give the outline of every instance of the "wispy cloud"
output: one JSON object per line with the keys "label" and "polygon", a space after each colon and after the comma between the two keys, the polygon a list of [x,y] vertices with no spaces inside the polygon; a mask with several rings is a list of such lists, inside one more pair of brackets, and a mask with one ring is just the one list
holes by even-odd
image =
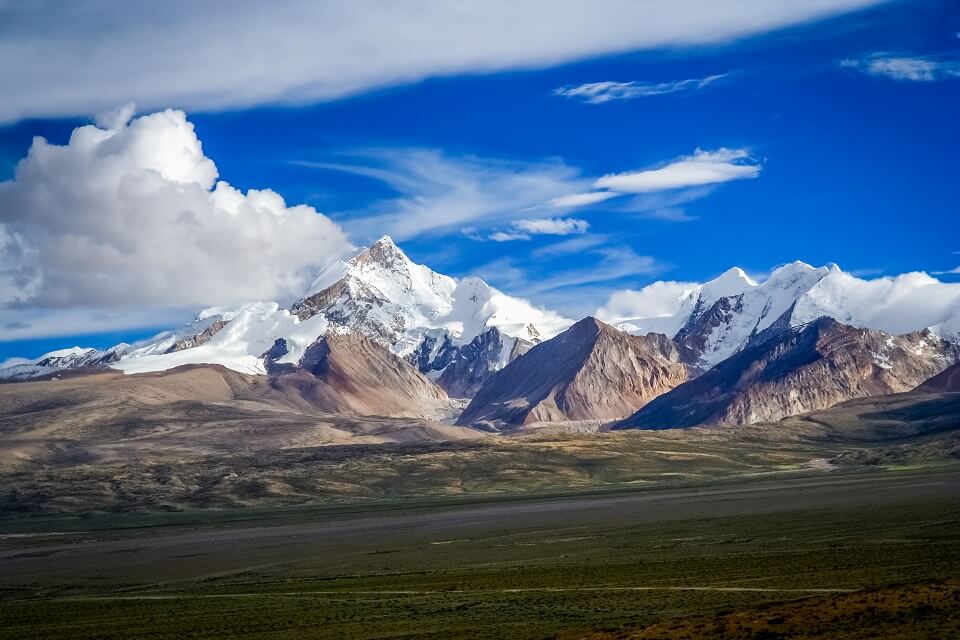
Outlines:
{"label": "wispy cloud", "polygon": [[931,82],[960,77],[960,61],[941,57],[923,56],[895,55],[879,52],[859,58],[850,58],[839,61],[842,67],[849,68],[874,77],[883,77],[897,81],[906,82]]}
{"label": "wispy cloud", "polygon": [[680,158],[659,168],[607,175],[595,181],[595,187],[623,193],[648,193],[690,187],[722,183],[735,180],[756,178],[760,174],[761,168],[759,164],[752,160],[746,150],[721,148],[715,151],[696,150],[693,155]]}
{"label": "wispy cloud", "polygon": [[[593,312],[617,288],[636,281],[658,275],[668,270],[669,266],[651,256],[639,254],[629,246],[604,243],[593,247],[585,247],[578,253],[579,259],[577,268],[541,270],[530,272],[509,260],[496,265],[501,270],[508,269],[512,282],[512,291],[552,308],[557,308],[571,317],[582,317]],[[500,271],[494,271],[491,276],[497,278]],[[553,258],[561,258],[558,253]]]}
{"label": "wispy cloud", "polygon": [[363,176],[387,185],[397,195],[376,201],[357,210],[332,214],[359,242],[388,233],[400,241],[420,236],[435,236],[459,232],[471,239],[503,242],[529,240],[534,235],[569,235],[586,233],[590,223],[580,217],[518,217],[518,213],[532,214],[579,209],[621,198],[616,210],[672,222],[695,220],[682,205],[706,196],[720,183],[757,177],[762,169],[758,161],[751,158],[747,150],[722,148],[710,151],[697,149],[694,153],[651,168],[590,178],[577,169],[557,159],[527,162],[452,155],[433,149],[372,149],[340,154],[336,161],[294,161],[300,166]]}
{"label": "wispy cloud", "polygon": [[[514,221],[517,212],[536,208],[567,193],[589,189],[590,180],[581,176],[580,171],[558,160],[524,162],[466,156],[453,156],[433,149],[378,149],[348,154],[343,162],[297,162],[302,166],[352,173],[383,182],[398,194],[355,212],[342,224],[361,239],[389,233],[399,241],[422,235],[441,234],[467,227],[473,227],[470,237],[481,237],[479,229]],[[513,229],[513,233],[534,233],[527,229]],[[517,239],[500,236],[502,240]]]}
{"label": "wispy cloud", "polygon": [[960,266],[954,268],[949,270],[940,271],[936,271],[930,272],[934,275],[953,275],[960,274]]}
{"label": "wispy cloud", "polygon": [[588,104],[600,104],[612,101],[634,99],[644,97],[694,91],[701,89],[717,82],[729,76],[725,73],[700,78],[654,83],[635,81],[625,82],[605,81],[558,88],[553,91],[554,95],[579,100]]}
{"label": "wispy cloud", "polygon": [[607,235],[601,234],[586,234],[579,236],[556,242],[534,249],[530,254],[537,259],[550,259],[563,256],[581,253],[609,243],[611,238]]}
{"label": "wispy cloud", "polygon": [[510,289],[514,293],[528,297],[559,290],[567,291],[579,287],[619,281],[629,278],[657,275],[669,267],[651,256],[638,254],[629,246],[604,244],[585,251],[583,255],[584,266],[573,269],[551,269],[548,275],[537,274],[531,275],[514,257],[504,257],[476,268],[474,274]]}
{"label": "wispy cloud", "polygon": [[760,174],[763,166],[745,149],[720,148],[712,151],[697,148],[692,155],[679,157],[660,166],[641,170],[609,174],[593,181],[594,190],[568,194],[547,202],[546,206],[572,209],[630,195],[630,201],[618,208],[622,211],[643,213],[646,217],[675,222],[696,220],[682,205],[704,197],[720,184],[731,181],[757,178]]}
{"label": "wispy cloud", "polygon": [[530,240],[530,235],[518,232],[502,231],[497,231],[489,235],[488,238],[496,242],[505,242],[521,240]]}
{"label": "wispy cloud", "polygon": [[547,206],[559,208],[572,208],[588,206],[592,204],[597,204],[606,200],[617,197],[620,194],[610,191],[600,191],[598,192],[590,192],[567,195],[555,198],[547,202]]}
{"label": "wispy cloud", "polygon": [[589,228],[589,223],[585,220],[573,218],[542,218],[540,219],[526,219],[513,222],[510,229],[498,231],[490,234],[489,239],[494,241],[501,242],[520,240],[530,240],[533,235],[543,235],[564,236],[585,233]]}

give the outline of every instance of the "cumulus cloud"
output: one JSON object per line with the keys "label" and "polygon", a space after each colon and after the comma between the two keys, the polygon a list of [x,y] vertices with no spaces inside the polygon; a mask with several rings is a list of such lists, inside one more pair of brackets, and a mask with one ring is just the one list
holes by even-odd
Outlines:
{"label": "cumulus cloud", "polygon": [[0,3],[0,87],[17,87],[0,101],[0,120],[93,113],[132,100],[148,110],[172,105],[192,110],[233,108],[268,103],[296,104],[338,98],[375,88],[416,81],[431,76],[545,67],[589,57],[635,50],[722,42],[874,5],[881,0],[807,0],[803,2],[771,2],[767,0],[676,0],[665,4],[627,0],[561,0],[457,2],[426,0],[398,3],[364,0],[231,2],[228,9],[215,0],[173,0],[161,3],[114,0],[72,4],[68,9],[55,0]]}
{"label": "cumulus cloud", "polygon": [[756,178],[760,172],[760,165],[751,160],[746,150],[722,148],[714,151],[696,150],[693,155],[680,158],[660,168],[607,175],[597,180],[595,186],[602,189],[608,189],[623,193],[648,193],[688,187],[716,184],[735,180]]}
{"label": "cumulus cloud", "polygon": [[953,60],[949,60],[920,56],[900,56],[883,53],[877,53],[857,59],[843,59],[840,63],[843,67],[853,69],[874,77],[883,77],[897,81],[914,82],[932,82],[952,78],[960,77],[960,62]]}
{"label": "cumulus cloud", "polygon": [[300,294],[316,270],[351,247],[339,226],[307,205],[288,206],[280,195],[268,189],[243,192],[220,180],[214,162],[205,155],[192,125],[182,111],[166,110],[130,120],[132,109],[127,107],[97,119],[100,124],[77,127],[66,145],[56,145],[37,137],[11,180],[0,183],[0,304],[11,323],[11,309],[116,309],[129,304],[152,308],[237,303],[252,299],[275,299]]}
{"label": "cumulus cloud", "polygon": [[699,78],[657,83],[649,83],[636,81],[624,82],[605,81],[558,88],[554,90],[554,95],[579,100],[588,104],[601,104],[612,101],[636,99],[636,98],[684,92],[696,91],[725,78],[728,74],[720,74]]}
{"label": "cumulus cloud", "polygon": [[618,322],[635,318],[650,318],[671,316],[679,311],[682,302],[700,283],[676,281],[657,281],[638,290],[628,289],[613,292],[605,304],[596,311],[596,317],[609,322]]}

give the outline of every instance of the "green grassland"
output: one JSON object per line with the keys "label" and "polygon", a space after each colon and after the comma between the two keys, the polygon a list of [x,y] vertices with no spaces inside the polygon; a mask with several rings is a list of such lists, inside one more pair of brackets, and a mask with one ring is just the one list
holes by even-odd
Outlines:
{"label": "green grassland", "polygon": [[[169,573],[137,574],[137,564],[146,550],[133,547],[123,561],[138,578],[121,585],[96,566],[73,581],[21,583],[13,576],[4,576],[0,614],[0,638],[144,639],[177,638],[527,638],[578,637],[606,629],[604,637],[629,637],[652,625],[699,619],[761,611],[777,602],[841,602],[862,590],[889,589],[891,585],[925,585],[960,578],[960,499],[940,499],[932,501],[717,517],[646,520],[626,509],[555,520],[547,527],[520,519],[491,526],[478,522],[470,534],[447,540],[436,528],[412,526],[375,540],[359,537],[316,546],[293,545],[263,563],[253,554],[244,570],[231,570],[226,559],[203,558],[211,549],[198,549],[193,577],[179,578],[171,562]],[[139,527],[107,532],[75,532],[65,537],[76,544],[146,535]],[[926,610],[928,637],[949,637],[949,609]],[[15,542],[19,553],[43,554],[52,540],[41,538]],[[634,637],[710,637],[684,634]],[[735,637],[803,637],[749,634]],[[880,615],[879,630],[890,621]],[[295,510],[282,521],[296,521]],[[173,531],[194,529],[181,523]],[[302,516],[307,525],[317,514]]]}

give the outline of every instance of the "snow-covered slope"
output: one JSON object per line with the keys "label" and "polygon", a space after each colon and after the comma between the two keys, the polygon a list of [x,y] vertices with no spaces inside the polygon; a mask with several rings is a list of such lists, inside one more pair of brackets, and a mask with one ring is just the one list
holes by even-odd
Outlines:
{"label": "snow-covered slope", "polygon": [[943,283],[925,274],[914,273],[893,277],[864,280],[843,272],[835,265],[816,268],[799,261],[779,267],[763,282],[755,282],[740,269],[731,269],[716,279],[695,288],[681,300],[677,311],[673,314],[625,319],[615,323],[619,328],[638,335],[661,331],[675,338],[689,361],[705,369],[713,366],[742,349],[760,333],[771,328],[800,326],[825,315],[855,327],[875,329],[897,334],[926,329],[955,343],[960,337],[960,284]]}
{"label": "snow-covered slope", "polygon": [[411,261],[386,235],[350,260],[334,265],[317,279],[306,296],[292,308],[301,319],[321,313],[337,324],[358,329],[366,335],[389,345],[396,354],[406,356],[416,350],[426,336],[441,333],[450,337],[454,344],[465,345],[490,327],[497,327],[503,334],[535,342],[551,337],[568,327],[573,322],[550,311],[536,307],[524,300],[506,295],[478,278],[465,278],[459,281]]}
{"label": "snow-covered slope", "polygon": [[437,380],[448,363],[459,362],[471,354],[479,358],[482,350],[466,348],[479,336],[494,327],[502,337],[500,351],[478,368],[500,369],[510,360],[502,355],[515,353],[518,340],[533,343],[549,338],[568,327],[573,321],[503,293],[478,278],[455,279],[414,263],[386,236],[348,261],[337,263],[318,276],[305,297],[288,310],[273,302],[257,302],[235,309],[213,308],[203,311],[190,323],[135,345],[119,345],[105,352],[82,348],[48,354],[37,359],[9,361],[0,367],[0,379],[25,379],[79,366],[108,366],[130,373],[161,371],[188,364],[217,364],[247,374],[265,374],[264,357],[278,340],[284,340],[286,351],[280,363],[298,364],[306,349],[329,331],[356,332],[374,340]]}
{"label": "snow-covered slope", "polygon": [[286,341],[287,352],[279,362],[294,364],[298,362],[306,349],[327,331],[328,323],[325,317],[319,316],[303,321],[274,302],[258,302],[229,313],[230,319],[214,335],[198,346],[177,350],[170,350],[173,345],[169,340],[159,343],[168,345],[165,350],[156,349],[154,343],[135,350],[110,366],[128,373],[140,373],[161,371],[188,364],[218,364],[239,372],[256,375],[266,374],[263,359],[264,354],[281,338]]}

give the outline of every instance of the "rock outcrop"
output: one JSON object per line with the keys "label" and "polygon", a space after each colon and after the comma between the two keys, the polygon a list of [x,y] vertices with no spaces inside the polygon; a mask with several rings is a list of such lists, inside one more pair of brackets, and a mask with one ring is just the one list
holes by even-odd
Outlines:
{"label": "rock outcrop", "polygon": [[583,420],[613,420],[628,415],[654,398],[687,379],[687,367],[681,363],[675,344],[663,335],[631,336],[589,316],[578,322],[561,334],[536,346],[487,379],[457,423],[463,425],[491,425],[505,430],[536,422]]}
{"label": "rock outcrop", "polygon": [[264,355],[271,384],[275,389],[305,400],[314,408],[323,412],[363,415],[433,417],[449,410],[450,402],[445,392],[407,362],[365,336],[353,333],[328,333],[306,349],[298,364],[282,363],[278,362],[287,352],[282,338]]}

